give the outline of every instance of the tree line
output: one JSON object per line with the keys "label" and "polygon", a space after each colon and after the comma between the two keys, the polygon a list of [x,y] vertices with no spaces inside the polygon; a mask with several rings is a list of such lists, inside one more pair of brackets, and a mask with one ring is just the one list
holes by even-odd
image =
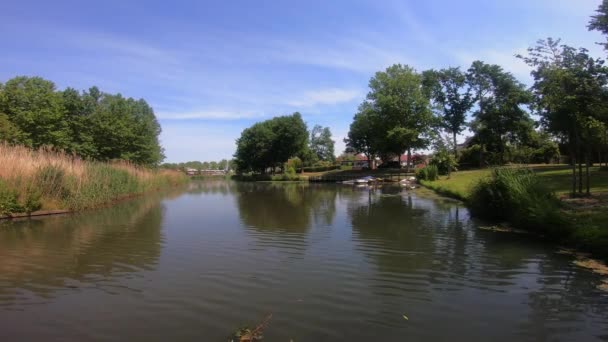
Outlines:
{"label": "tree line", "polygon": [[22,145],[32,148],[48,147],[74,154],[85,159],[104,161],[118,159],[130,161],[137,164],[153,166],[158,165],[164,158],[163,150],[159,143],[160,126],[151,107],[142,99],[125,98],[120,94],[110,94],[102,92],[96,86],[80,92],[73,88],[67,88],[61,91],[56,89],[55,83],[39,77],[15,77],[0,85],[0,140],[11,144]]}
{"label": "tree line", "polygon": [[162,168],[176,170],[183,170],[186,168],[190,168],[198,170],[234,170],[236,167],[234,160],[223,159],[219,161],[203,161],[205,162],[197,161],[192,161],[177,163],[164,163],[159,166]]}
{"label": "tree line", "polygon": [[242,132],[236,143],[237,147],[234,155],[234,159],[238,172],[258,172],[262,174],[279,170],[285,170],[287,161],[291,161],[289,167],[298,168],[302,166],[324,165],[331,164],[335,161],[334,148],[334,142],[331,138],[331,132],[329,128],[316,125],[309,131],[306,124],[303,120],[300,113],[296,112],[290,115],[275,117],[271,119],[256,123]]}
{"label": "tree line", "polygon": [[[572,168],[572,194],[589,192],[589,168],[593,162],[608,163],[608,72],[604,59],[592,58],[586,48],[575,48],[561,43],[559,39],[548,38],[529,48],[527,54],[515,56],[533,68],[531,73],[534,83],[528,88],[500,66],[476,61],[465,71],[455,68],[418,72],[409,66],[396,64],[374,75],[369,83],[369,93],[357,110],[345,141],[350,149],[365,154],[372,162],[377,155],[384,159],[415,150],[434,148],[434,163],[447,172],[458,164],[474,164],[480,167],[510,163],[549,162],[558,158],[561,152],[567,155]],[[588,26],[589,30],[597,30],[608,36],[608,0],[604,0]],[[473,133],[462,148],[458,148],[456,137],[468,127]],[[540,119],[535,121],[530,114],[537,114]],[[601,44],[608,50],[608,43]]]}

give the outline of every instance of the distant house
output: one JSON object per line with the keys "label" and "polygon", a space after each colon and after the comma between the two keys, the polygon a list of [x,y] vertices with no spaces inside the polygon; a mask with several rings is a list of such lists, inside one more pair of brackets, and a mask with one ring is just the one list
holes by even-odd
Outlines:
{"label": "distant house", "polygon": [[198,175],[199,174],[199,170],[192,168],[185,168],[185,170],[186,174],[190,176],[194,175]]}
{"label": "distant house", "polygon": [[[409,159],[407,154],[402,154],[400,159],[402,168],[413,167],[423,167],[427,165],[429,160],[428,156],[421,154],[414,154],[411,156],[411,160]],[[399,157],[396,156],[391,159],[392,162],[399,162]]]}
{"label": "distant house", "polygon": [[[341,159],[339,163],[343,166],[352,166],[352,169],[355,170],[369,169],[370,167],[370,162],[367,157],[364,154],[360,153],[352,156],[353,157]],[[378,165],[378,163],[380,159],[376,157],[374,165]]]}

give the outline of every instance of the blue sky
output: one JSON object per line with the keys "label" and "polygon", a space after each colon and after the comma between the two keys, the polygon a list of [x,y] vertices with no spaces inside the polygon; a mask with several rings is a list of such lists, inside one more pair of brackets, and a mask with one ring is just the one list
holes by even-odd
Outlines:
{"label": "blue sky", "polygon": [[604,39],[598,33],[586,31],[586,24],[601,0],[525,0],[493,1],[482,0],[322,1],[82,1],[35,1],[19,0],[0,3],[0,83],[19,75],[40,76],[54,81],[60,89],[71,86],[81,90],[96,85],[105,91],[147,100],[154,108],[163,128],[161,138],[169,162],[230,158],[235,148],[234,142],[242,130],[258,120],[299,111],[309,126],[319,124],[332,128],[338,154],[344,149],[343,139],[358,105],[365,97],[368,81],[375,72],[395,63],[408,64],[419,70],[455,66],[466,68],[476,59],[501,65],[524,82],[529,82],[528,68],[512,55],[523,52],[539,38],[560,37],[570,45],[588,47],[598,58],[606,54],[593,43]]}

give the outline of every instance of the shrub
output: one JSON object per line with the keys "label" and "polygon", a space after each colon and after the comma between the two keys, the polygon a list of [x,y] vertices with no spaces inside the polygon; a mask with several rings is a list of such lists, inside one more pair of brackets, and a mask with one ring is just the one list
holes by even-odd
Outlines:
{"label": "shrub", "polygon": [[330,166],[309,167],[305,167],[302,169],[304,173],[305,172],[322,172],[340,169],[340,165],[332,165]]}
{"label": "shrub", "polygon": [[544,233],[565,233],[565,223],[560,211],[560,203],[557,197],[542,184],[537,175],[528,169],[495,168],[490,177],[481,180],[474,186],[467,204],[473,216],[499,221],[508,221],[517,227]]}
{"label": "shrub", "polygon": [[11,189],[2,182],[0,180],[0,215],[2,216],[9,215],[13,213],[19,213],[24,211],[22,207],[19,205],[17,192]]}
{"label": "shrub", "polygon": [[449,171],[457,171],[458,164],[454,156],[451,152],[446,149],[441,150],[437,151],[431,160],[429,164],[436,166],[439,174],[442,175],[447,175]]}
{"label": "shrub", "polygon": [[425,167],[417,170],[416,171],[416,178],[419,180],[434,181],[438,179],[438,175],[439,175],[437,166],[435,165],[429,165]]}

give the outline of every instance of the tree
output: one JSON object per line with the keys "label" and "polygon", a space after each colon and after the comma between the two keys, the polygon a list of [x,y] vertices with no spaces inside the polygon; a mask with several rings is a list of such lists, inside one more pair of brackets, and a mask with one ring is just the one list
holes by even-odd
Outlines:
{"label": "tree", "polygon": [[56,92],[54,83],[38,77],[16,77],[6,82],[2,89],[0,112],[5,114],[17,130],[21,132],[19,142],[27,146],[37,148],[43,146],[53,146],[58,149],[68,149],[70,145],[70,135],[66,120],[61,96]]}
{"label": "tree", "polygon": [[285,162],[291,157],[298,156],[305,152],[308,144],[308,132],[305,124],[302,119],[300,114],[297,112],[289,116],[276,117],[272,119],[257,123],[243,131],[241,135],[237,140],[237,149],[234,156],[239,172],[257,171],[263,174],[269,167],[273,170],[277,167],[282,167]]}
{"label": "tree", "polygon": [[[559,40],[550,39],[539,40],[536,46],[529,48],[527,56],[518,56],[535,69],[531,73],[534,79],[532,89],[534,96],[535,108],[541,117],[541,124],[550,132],[561,138],[568,145],[572,167],[572,196],[576,195],[577,178],[576,171],[576,163],[579,163],[578,192],[583,193],[583,174],[582,170],[583,158],[587,167],[587,175],[590,161],[591,147],[597,135],[601,135],[602,127],[599,123],[605,121],[608,78],[608,70],[604,65],[604,60],[591,58],[585,48],[576,49],[566,45],[561,45]],[[587,176],[587,193],[589,193],[589,177]]]}
{"label": "tree", "polygon": [[433,120],[429,105],[429,100],[424,91],[421,75],[408,66],[396,64],[381,72],[377,72],[369,83],[370,90],[367,96],[367,100],[359,107],[359,111],[351,125],[347,144],[359,152],[366,154],[371,159],[378,154],[385,158],[391,155],[401,156],[406,150],[411,156],[411,150],[425,148],[430,142],[430,128]]}
{"label": "tree", "polygon": [[465,129],[466,119],[466,115],[475,103],[475,100],[471,92],[471,88],[467,83],[466,75],[457,68],[450,68],[437,71],[431,70],[423,72],[423,81],[427,94],[433,101],[441,119],[440,124],[442,128],[452,135],[453,143],[452,141],[454,157],[458,159],[457,142],[457,135]]}
{"label": "tree", "polygon": [[[588,25],[589,31],[594,30],[598,31],[607,36],[608,36],[608,0],[603,0],[596,11],[597,14],[591,17],[591,19]],[[604,43],[597,43],[605,48],[604,49],[608,50],[608,42]]]}
{"label": "tree", "polygon": [[368,102],[364,102],[359,107],[359,111],[354,117],[349,129],[348,136],[344,141],[346,143],[347,147],[358,153],[363,153],[368,159],[370,168],[374,168],[374,160],[380,149],[379,148],[382,137],[382,132],[378,124],[379,121],[377,113],[374,112],[371,106]]}
{"label": "tree", "polygon": [[228,167],[228,161],[225,159],[221,159],[217,164],[218,169],[222,170],[226,170]]}
{"label": "tree", "polygon": [[317,156],[319,160],[323,161],[334,162],[335,160],[335,155],[334,148],[335,142],[331,139],[332,135],[329,127],[323,127],[319,125],[315,125],[311,131],[310,136],[310,148]]}
{"label": "tree", "polygon": [[531,102],[531,96],[522,83],[518,82],[512,74],[505,71],[498,65],[489,65],[479,61],[474,61],[467,74],[467,81],[471,87],[477,99],[479,109],[473,113],[474,119],[471,126],[481,147],[480,163],[484,163],[483,150],[493,151],[493,163],[504,164],[506,151],[509,144],[519,144],[533,122],[523,107]]}
{"label": "tree", "polygon": [[53,83],[38,77],[15,77],[0,87],[0,119],[3,123],[0,129],[0,140],[35,148],[46,146],[73,153],[84,158],[100,160],[119,159],[128,160],[138,164],[154,166],[158,165],[164,157],[163,151],[158,139],[161,130],[152,108],[143,100],[136,100],[118,95],[103,94],[96,86],[81,94],[71,87],[58,92]]}
{"label": "tree", "polygon": [[388,68],[383,72],[378,72],[370,81],[370,91],[367,97],[380,114],[381,122],[385,123],[386,139],[382,147],[385,153],[392,153],[399,156],[399,164],[402,153],[406,151],[411,159],[411,149],[420,149],[425,148],[430,144],[429,134],[433,120],[429,100],[424,91],[421,75],[410,67],[397,64]]}

